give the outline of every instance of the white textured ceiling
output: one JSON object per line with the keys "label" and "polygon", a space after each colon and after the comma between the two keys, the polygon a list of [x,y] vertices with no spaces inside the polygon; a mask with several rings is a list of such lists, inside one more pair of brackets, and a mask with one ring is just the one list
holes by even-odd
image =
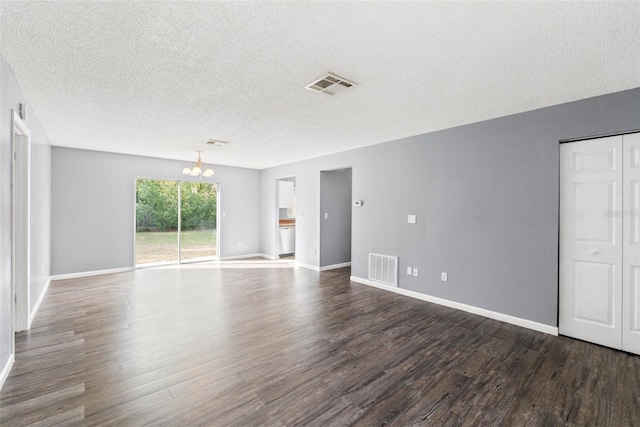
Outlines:
{"label": "white textured ceiling", "polygon": [[[53,145],[177,159],[193,160],[202,140],[210,138],[232,141],[228,147],[204,147],[203,161],[258,169],[464,124],[640,86],[640,2],[376,2],[14,2],[2,0],[0,17],[2,54],[10,64]],[[329,71],[359,83],[358,87],[333,97],[304,90],[305,85]]]}

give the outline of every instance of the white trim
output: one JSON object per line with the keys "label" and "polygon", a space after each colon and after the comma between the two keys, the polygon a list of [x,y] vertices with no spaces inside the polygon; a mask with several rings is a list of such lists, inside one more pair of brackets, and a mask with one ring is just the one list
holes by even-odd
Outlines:
{"label": "white trim", "polygon": [[[12,320],[13,324],[12,333],[29,329],[31,266],[31,223],[32,219],[31,202],[31,181],[30,177],[31,157],[31,150],[30,131],[15,110],[12,110],[11,137],[11,158],[12,172],[11,197],[12,211],[11,228],[12,250],[12,299],[13,309]],[[25,141],[17,137],[25,137]],[[12,348],[16,345],[12,340]]]}
{"label": "white trim", "polygon": [[336,269],[346,267],[351,266],[351,262],[347,262],[343,263],[324,266],[319,268],[319,271],[324,271]]}
{"label": "white trim", "polygon": [[7,362],[3,368],[1,373],[0,374],[0,391],[6,380],[7,379],[12,368],[15,360],[15,358],[14,354],[11,354]]}
{"label": "white trim", "polygon": [[320,267],[303,263],[298,262],[296,261],[295,263],[296,267],[300,267],[319,272],[331,270],[349,266],[351,266],[351,262],[342,263],[340,264],[336,264]]}
{"label": "white trim", "polygon": [[136,268],[132,267],[123,267],[125,268],[120,268],[100,270],[80,272],[75,273],[63,274],[55,275],[51,276],[50,280],[62,280],[76,278],[88,277],[108,274],[112,274],[132,271]]}
{"label": "white trim", "polygon": [[[182,257],[181,259],[182,251],[181,239],[182,231],[182,221],[181,217],[182,199],[181,182],[176,180],[177,188],[177,212],[178,216],[177,225],[177,247],[178,251],[177,256],[177,262],[180,263],[182,262]],[[137,210],[136,212],[136,224],[137,222]],[[137,192],[137,181],[136,183],[136,194]],[[136,230],[136,239],[137,237],[137,228]],[[136,211],[137,209],[137,202],[136,204]],[[200,153],[197,154],[200,155]],[[217,207],[217,201],[216,204]]]}
{"label": "white trim", "polygon": [[50,285],[51,281],[51,277],[49,277],[44,288],[39,297],[35,305],[29,316],[29,328],[30,328],[33,321],[48,289]]}
{"label": "white trim", "polygon": [[395,287],[353,276],[350,276],[351,281],[378,288],[421,300],[471,313],[507,323],[552,335],[558,336],[558,328],[529,320],[465,304],[401,288]]}
{"label": "white trim", "polygon": [[221,261],[234,260],[251,258],[258,257],[263,257],[271,260],[275,260],[279,258],[268,255],[261,253],[253,253],[251,254],[247,254],[231,256],[228,256],[220,258]]}
{"label": "white trim", "polygon": [[296,261],[295,264],[296,267],[300,267],[315,271],[320,271],[320,267],[302,263]]}
{"label": "white trim", "polygon": [[223,198],[221,198],[221,183],[218,181],[211,183],[216,185],[216,259],[220,260],[222,256],[221,247],[221,232],[223,228],[222,225],[223,202]]}

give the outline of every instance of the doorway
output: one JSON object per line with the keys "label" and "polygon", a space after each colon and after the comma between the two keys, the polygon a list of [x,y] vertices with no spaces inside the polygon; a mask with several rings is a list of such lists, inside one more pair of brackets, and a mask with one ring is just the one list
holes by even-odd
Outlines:
{"label": "doorway", "polygon": [[349,266],[351,262],[352,216],[352,168],[345,168],[336,170],[320,171],[320,253],[319,266],[321,270],[327,270]]}
{"label": "doorway", "polygon": [[[12,140],[13,162],[13,180],[12,203],[13,208],[12,235],[12,272],[13,318],[14,332],[22,331],[29,329],[30,301],[30,230],[31,215],[30,190],[30,132],[26,125],[15,111],[12,111]],[[14,346],[12,337],[12,348]]]}
{"label": "doorway", "polygon": [[148,266],[172,263],[183,263],[216,260],[219,252],[218,225],[218,187],[217,183],[147,179],[136,179],[136,199],[135,216],[136,220],[135,239],[135,266]]}
{"label": "doorway", "polygon": [[278,207],[276,218],[276,237],[278,258],[295,259],[296,245],[297,241],[296,230],[296,213],[297,199],[296,176],[277,179],[277,190]]}
{"label": "doorway", "polygon": [[560,229],[559,330],[562,334],[640,355],[640,133],[635,133],[561,144],[560,149]]}

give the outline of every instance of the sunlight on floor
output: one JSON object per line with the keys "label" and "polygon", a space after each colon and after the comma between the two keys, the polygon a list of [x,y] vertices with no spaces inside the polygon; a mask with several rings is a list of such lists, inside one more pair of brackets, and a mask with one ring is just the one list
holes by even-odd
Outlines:
{"label": "sunlight on floor", "polygon": [[169,265],[154,266],[154,268],[163,269],[224,269],[229,268],[233,269],[270,268],[295,268],[295,259],[288,259],[272,260],[261,258],[257,259],[228,260],[226,261],[212,261],[192,263],[175,264]]}

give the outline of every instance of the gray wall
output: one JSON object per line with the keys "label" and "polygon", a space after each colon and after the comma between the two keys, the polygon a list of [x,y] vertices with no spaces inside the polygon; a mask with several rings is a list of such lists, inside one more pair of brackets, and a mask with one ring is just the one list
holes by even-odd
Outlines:
{"label": "gray wall", "polygon": [[[1,257],[0,270],[0,369],[2,369],[8,360],[11,350],[11,304],[12,296],[11,289],[12,207],[11,180],[12,182],[11,109],[18,111],[20,103],[28,103],[8,63],[0,55],[0,253]],[[31,137],[31,206],[33,217],[31,232],[31,281],[30,286],[32,311],[44,289],[50,274],[50,235],[51,191],[50,182],[51,148],[48,140],[33,110],[29,110],[28,118],[25,122],[30,131]]]}
{"label": "gray wall", "polygon": [[[320,267],[328,266],[350,262],[351,258],[352,184],[352,169],[347,169],[328,171],[321,171],[320,176]],[[328,213],[328,219],[323,216]]]}
{"label": "gray wall", "polygon": [[[297,221],[299,240],[295,259],[318,267],[320,207],[319,185],[320,171],[353,166],[353,200],[364,200],[364,207],[353,210],[352,231],[352,276],[367,278],[368,253],[373,252],[398,256],[400,261],[399,287],[557,327],[559,140],[640,129],[640,88],[630,90],[449,129],[263,170],[262,175],[262,253],[275,254],[274,234],[270,231],[274,222],[275,178],[293,175],[297,177],[298,211],[305,215]],[[418,278],[401,274],[409,265],[421,269]],[[417,214],[417,224],[407,224],[407,214]],[[444,271],[449,272],[449,282],[441,282],[439,274]]]}
{"label": "gray wall", "polygon": [[[130,267],[134,267],[134,230],[135,178],[149,178],[185,180],[181,172],[187,162],[58,147],[53,147],[52,168],[52,271],[53,275]],[[215,177],[203,180],[219,183],[220,257],[259,253],[260,171],[255,170],[214,165]]]}

